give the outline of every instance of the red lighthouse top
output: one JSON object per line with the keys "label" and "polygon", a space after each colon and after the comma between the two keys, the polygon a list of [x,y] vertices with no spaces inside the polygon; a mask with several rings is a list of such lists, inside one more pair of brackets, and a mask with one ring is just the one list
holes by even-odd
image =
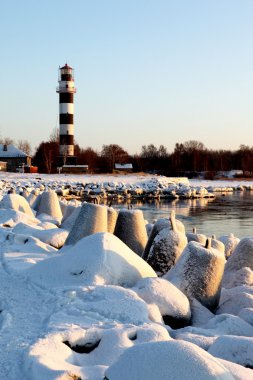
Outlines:
{"label": "red lighthouse top", "polygon": [[67,63],[62,67],[60,67],[60,70],[65,69],[71,69],[71,70],[74,68],[70,67]]}

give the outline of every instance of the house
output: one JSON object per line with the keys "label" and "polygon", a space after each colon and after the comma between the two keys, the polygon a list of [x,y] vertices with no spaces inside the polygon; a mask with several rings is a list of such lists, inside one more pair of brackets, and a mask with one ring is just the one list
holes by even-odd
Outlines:
{"label": "house", "polygon": [[60,168],[58,168],[59,172],[62,172],[64,174],[84,174],[88,172],[88,165],[64,165]]}
{"label": "house", "polygon": [[12,144],[6,145],[8,144],[0,144],[0,161],[2,161],[6,163],[7,167],[7,171],[12,172],[14,172],[19,171],[20,167],[27,166],[31,166],[31,156],[22,151],[16,147]]}
{"label": "house", "polygon": [[115,163],[115,170],[123,171],[132,172],[133,170],[133,165],[130,163],[123,164],[117,163]]}
{"label": "house", "polygon": [[0,161],[0,171],[2,171],[6,172],[7,170],[7,163],[3,161]]}

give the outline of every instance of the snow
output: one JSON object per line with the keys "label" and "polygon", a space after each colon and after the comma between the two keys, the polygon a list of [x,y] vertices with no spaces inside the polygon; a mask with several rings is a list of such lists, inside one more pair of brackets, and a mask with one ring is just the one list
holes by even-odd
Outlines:
{"label": "snow", "polygon": [[[119,324],[110,328],[98,327],[93,326],[87,329],[72,329],[58,333],[50,334],[45,338],[37,342],[32,348],[29,353],[29,371],[33,374],[32,378],[40,380],[44,378],[38,376],[44,372],[45,375],[44,380],[55,379],[57,375],[70,373],[80,376],[84,379],[101,380],[106,369],[109,366],[123,354],[126,349],[135,345],[139,346],[141,344],[148,342],[166,341],[170,339],[168,332],[162,326],[151,324],[139,327],[131,325],[125,325]],[[74,351],[74,346],[85,347],[96,346],[89,354],[79,354]],[[64,343],[68,341],[68,346]]]}
{"label": "snow", "polygon": [[133,286],[141,277],[156,277],[155,273],[151,267],[115,236],[109,233],[97,233],[81,239],[74,245],[65,248],[62,254],[39,263],[27,272],[28,277],[33,281],[43,286],[50,287],[56,287],[76,285],[77,286],[103,284]]}
{"label": "snow", "polygon": [[12,144],[4,145],[6,144],[0,144],[0,158],[15,157],[25,157],[30,156],[24,152],[16,147]]}
{"label": "snow", "polygon": [[252,368],[253,366],[253,338],[232,336],[223,336],[218,338],[211,346],[208,351],[212,355],[244,366]]}
{"label": "snow", "polygon": [[13,233],[26,235],[35,237],[42,241],[43,242],[52,246],[56,248],[61,248],[64,244],[67,238],[69,232],[66,230],[57,228],[55,225],[54,228],[48,229],[50,228],[44,229],[38,226],[34,227],[33,227],[23,223],[18,223],[13,229]]}
{"label": "snow", "polygon": [[218,314],[229,313],[234,315],[238,315],[243,308],[249,308],[253,307],[253,287],[251,286],[238,286],[240,287],[236,287],[229,289],[227,289],[223,288],[222,290],[219,307],[217,311]]}
{"label": "snow", "polygon": [[222,284],[224,288],[231,288],[243,285],[253,285],[253,272],[250,268],[246,267],[244,267],[237,271],[225,272],[227,271],[225,271]]}
{"label": "snow", "polygon": [[246,308],[242,308],[238,314],[238,316],[253,326],[253,308],[247,307]]}
{"label": "snow", "polygon": [[202,326],[208,323],[208,321],[214,317],[214,314],[208,309],[195,299],[194,298],[191,302],[191,325],[197,327]]}
{"label": "snow", "polygon": [[189,302],[187,298],[181,291],[168,281],[161,278],[144,278],[146,279],[139,280],[133,289],[146,303],[151,304],[155,303],[158,307],[160,311],[162,316],[169,316],[179,320],[179,319],[183,319],[187,322],[189,322],[191,315],[191,311]]}
{"label": "snow", "polygon": [[190,374],[191,379],[206,380],[217,379],[232,380],[233,377],[228,370],[213,357],[200,348],[188,342],[170,341],[165,342],[152,342],[133,347],[127,350],[105,373],[107,380],[139,380],[168,379],[180,380],[185,378],[186,374]]}
{"label": "snow", "polygon": [[[186,195],[186,193],[204,196],[207,192],[201,185],[193,189],[189,183],[176,183],[165,177],[128,175],[115,177],[99,176],[55,176],[0,173],[0,197],[2,206],[0,214],[0,379],[15,380],[19,379],[30,380],[85,379],[89,380],[116,379],[146,380],[151,379],[226,379],[247,380],[253,378],[253,370],[244,366],[252,367],[253,313],[252,269],[247,257],[230,270],[228,263],[235,254],[235,250],[228,261],[218,309],[212,307],[212,312],[192,296],[188,298],[178,287],[178,283],[168,281],[167,276],[159,279],[150,265],[112,233],[118,216],[114,209],[103,206],[107,227],[103,232],[92,231],[89,235],[72,240],[71,244],[65,244],[66,237],[76,223],[82,206],[77,200],[59,202],[55,192],[62,190],[67,192],[100,191],[139,194],[156,192],[160,194],[172,191]],[[203,262],[200,258],[205,248],[192,242],[185,247],[186,251],[194,246],[199,258],[186,282],[190,286],[202,286],[198,276],[203,270]],[[210,259],[225,259],[221,252],[209,248]],[[220,283],[219,279],[213,277],[212,289]],[[173,325],[173,321],[183,321],[184,327]],[[186,234],[182,224],[178,230]],[[167,228],[168,223],[156,222]],[[107,231],[111,217],[110,233]],[[17,194],[6,194],[11,190]],[[210,231],[205,231],[206,235],[210,237]],[[182,254],[174,268],[179,264]],[[53,194],[53,201],[48,194]],[[140,235],[135,240],[142,240]],[[86,224],[92,221],[87,218]]]}
{"label": "snow", "polygon": [[243,366],[233,363],[229,361],[217,358],[221,364],[222,364],[230,371],[233,376],[235,380],[248,380],[252,378],[252,370],[247,368],[244,368]]}
{"label": "snow", "polygon": [[25,198],[17,194],[6,194],[2,199],[0,203],[0,208],[3,209],[14,209],[14,210],[23,212],[28,215],[30,216],[34,216],[33,212]]}
{"label": "snow", "polygon": [[0,225],[4,226],[5,227],[12,227],[21,222],[27,223],[31,225],[38,225],[41,221],[36,218],[28,215],[22,212],[13,210],[14,209],[1,209],[0,207]]}

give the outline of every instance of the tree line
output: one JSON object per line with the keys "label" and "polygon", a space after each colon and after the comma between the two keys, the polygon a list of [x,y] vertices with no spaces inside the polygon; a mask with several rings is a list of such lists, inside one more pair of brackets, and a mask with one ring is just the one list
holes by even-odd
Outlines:
{"label": "tree line", "polygon": [[[115,169],[115,163],[132,163],[134,172],[146,172],[162,174],[170,176],[181,176],[186,175],[189,177],[194,176],[200,172],[205,172],[206,178],[211,178],[216,173],[220,171],[239,170],[243,171],[244,176],[252,176],[253,151],[253,147],[241,145],[238,150],[233,151],[229,150],[214,150],[206,148],[202,142],[194,140],[190,140],[183,143],[176,143],[173,152],[168,152],[164,144],[157,147],[153,144],[143,145],[139,154],[131,155],[122,147],[117,144],[113,144],[103,145],[100,153],[91,147],[82,148],[77,144],[75,144],[75,155],[77,158],[76,164],[80,165],[84,164],[89,166],[89,171],[95,173],[112,173]],[[36,150],[33,160],[33,164],[39,168],[39,172],[50,173],[57,172],[57,167],[59,160],[59,137],[56,129],[47,141],[41,143]]]}

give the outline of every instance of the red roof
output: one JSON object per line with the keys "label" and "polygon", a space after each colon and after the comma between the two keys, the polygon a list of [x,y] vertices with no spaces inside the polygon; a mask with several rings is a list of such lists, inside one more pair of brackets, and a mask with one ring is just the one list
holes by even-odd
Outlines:
{"label": "red roof", "polygon": [[63,67],[60,67],[60,69],[74,69],[71,67],[66,63]]}

